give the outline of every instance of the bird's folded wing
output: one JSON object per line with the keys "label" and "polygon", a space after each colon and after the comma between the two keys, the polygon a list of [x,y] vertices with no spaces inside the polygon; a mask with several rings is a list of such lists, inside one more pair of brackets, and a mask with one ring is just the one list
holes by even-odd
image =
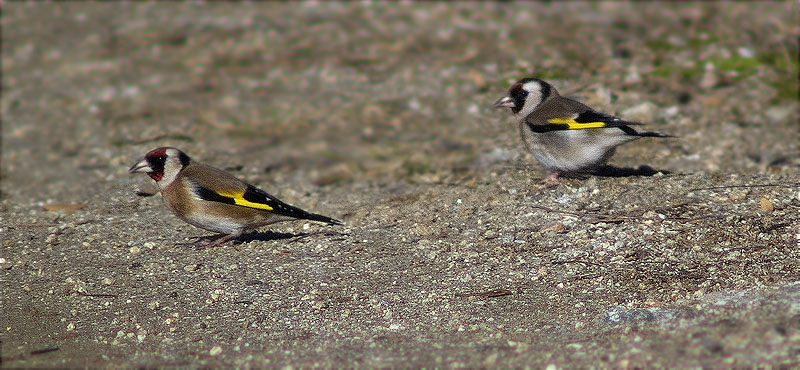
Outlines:
{"label": "bird's folded wing", "polygon": [[547,119],[548,126],[556,126],[562,130],[575,130],[599,128],[628,126],[631,125],[641,125],[637,122],[625,121],[613,116],[592,110],[587,110],[570,117],[557,117]]}
{"label": "bird's folded wing", "polygon": [[198,198],[203,200],[223,203],[272,212],[278,214],[295,218],[301,218],[321,221],[331,223],[335,223],[339,221],[313,214],[283,202],[270,194],[238,179],[226,172],[210,166],[197,164],[187,169],[185,179],[189,187]]}
{"label": "bird's folded wing", "polygon": [[195,164],[185,169],[183,175],[184,180],[196,197],[202,200],[228,204],[269,211],[274,210],[280,202],[269,195],[265,196],[259,193],[267,194],[247,184],[226,172],[216,168],[202,164]]}
{"label": "bird's folded wing", "polygon": [[236,191],[217,191],[197,185],[193,187],[194,193],[202,200],[217,202],[228,204],[237,205],[250,208],[272,211],[279,206],[280,202],[273,198],[267,197],[251,189],[259,190],[251,186],[247,188],[244,192]]}
{"label": "bird's folded wing", "polygon": [[195,184],[191,187],[193,191],[201,200],[217,202],[272,212],[278,214],[295,218],[316,220],[329,223],[338,224],[339,221],[323,216],[310,213],[299,208],[287,204],[258,188],[248,184],[244,191],[230,191],[214,190]]}

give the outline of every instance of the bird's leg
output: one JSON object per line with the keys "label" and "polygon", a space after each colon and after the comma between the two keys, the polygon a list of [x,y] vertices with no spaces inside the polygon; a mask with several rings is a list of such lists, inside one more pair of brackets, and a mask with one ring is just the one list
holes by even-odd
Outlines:
{"label": "bird's leg", "polygon": [[242,235],[242,231],[239,231],[228,235],[226,235],[212,242],[210,246],[218,246],[224,244],[233,239],[237,238]]}
{"label": "bird's leg", "polygon": [[207,247],[214,247],[219,246],[226,243],[231,240],[237,238],[242,235],[243,231],[244,230],[240,230],[231,234],[225,235],[205,245]]}
{"label": "bird's leg", "polygon": [[561,174],[557,171],[552,173],[547,177],[540,182],[540,183],[548,186],[557,185],[559,182],[558,176]]}

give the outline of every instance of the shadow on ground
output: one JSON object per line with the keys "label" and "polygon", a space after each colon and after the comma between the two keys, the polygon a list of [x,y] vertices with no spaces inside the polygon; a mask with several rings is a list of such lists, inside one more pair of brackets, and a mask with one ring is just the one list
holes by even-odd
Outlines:
{"label": "shadow on ground", "polygon": [[646,165],[642,165],[636,168],[624,167],[618,167],[610,165],[606,165],[596,169],[593,173],[594,176],[615,178],[628,177],[650,177],[660,173],[666,175],[673,173],[667,170],[658,170]]}

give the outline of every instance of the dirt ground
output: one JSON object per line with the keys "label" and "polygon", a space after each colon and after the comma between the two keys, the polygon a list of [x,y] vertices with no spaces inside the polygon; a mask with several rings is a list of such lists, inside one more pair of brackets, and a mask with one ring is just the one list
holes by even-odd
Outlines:
{"label": "dirt ground", "polygon": [[[169,3],[7,2],[2,5],[2,198],[0,202],[2,302],[2,367],[153,367],[157,366],[324,367],[659,367],[800,366],[800,129],[798,113],[798,2],[625,3],[383,3],[361,2]],[[511,114],[491,107],[515,79],[533,75],[551,81],[559,90],[601,110],[648,123],[646,129],[676,135],[675,139],[644,139],[621,147],[611,162],[624,175],[569,179],[549,188],[538,182],[547,175],[523,149]],[[227,170],[294,205],[343,220],[340,228],[299,221],[273,225],[220,248],[198,248],[186,243],[212,234],[185,224],[171,214],[159,196],[136,196],[153,185],[145,176],[130,176],[126,169],[151,148],[176,145],[198,160]]]}

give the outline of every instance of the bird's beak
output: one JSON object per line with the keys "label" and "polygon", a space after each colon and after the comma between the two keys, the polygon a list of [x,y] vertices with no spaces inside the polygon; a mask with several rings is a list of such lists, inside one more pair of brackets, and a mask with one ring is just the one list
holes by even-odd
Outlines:
{"label": "bird's beak", "polygon": [[497,108],[507,107],[510,108],[514,108],[516,105],[511,97],[507,96],[505,96],[494,103],[494,107]]}
{"label": "bird's beak", "polygon": [[146,159],[142,159],[131,167],[129,170],[129,173],[148,173],[153,172],[153,170],[150,166]]}

